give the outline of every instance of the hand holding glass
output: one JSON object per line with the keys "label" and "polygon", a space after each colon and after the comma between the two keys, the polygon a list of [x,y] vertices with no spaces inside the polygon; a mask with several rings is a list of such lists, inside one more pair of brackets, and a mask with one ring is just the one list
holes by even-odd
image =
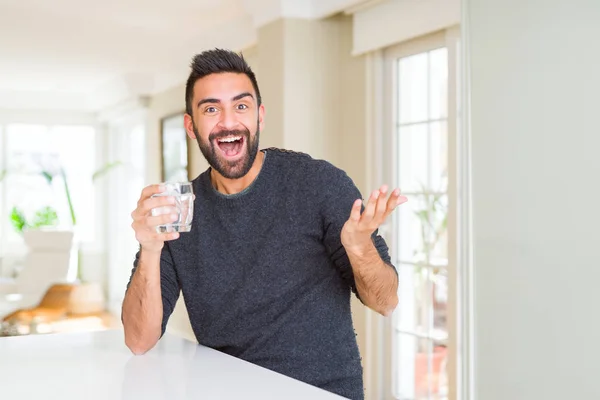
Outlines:
{"label": "hand holding glass", "polygon": [[161,184],[166,190],[151,197],[164,196],[172,196],[176,203],[172,206],[165,206],[152,209],[152,216],[174,213],[178,218],[174,221],[167,224],[156,226],[157,233],[182,232],[188,232],[191,230],[193,215],[193,207],[194,203],[192,182],[166,182]]}

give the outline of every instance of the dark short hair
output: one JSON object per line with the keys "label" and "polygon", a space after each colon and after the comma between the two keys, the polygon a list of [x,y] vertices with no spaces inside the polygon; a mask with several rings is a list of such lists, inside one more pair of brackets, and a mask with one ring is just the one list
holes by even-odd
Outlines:
{"label": "dark short hair", "polygon": [[256,78],[254,73],[241,54],[236,53],[231,50],[218,49],[208,50],[194,56],[191,65],[191,71],[186,84],[186,112],[192,116],[192,107],[194,84],[200,79],[211,74],[226,73],[228,72],[244,74],[250,79],[255,91],[259,107],[262,103],[261,97]]}

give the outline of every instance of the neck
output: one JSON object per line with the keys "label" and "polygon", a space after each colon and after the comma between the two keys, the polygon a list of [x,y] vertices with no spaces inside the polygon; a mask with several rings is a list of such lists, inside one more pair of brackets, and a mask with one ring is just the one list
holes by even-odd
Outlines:
{"label": "neck", "polygon": [[257,154],[252,166],[246,175],[237,179],[229,179],[224,177],[214,169],[211,169],[211,180],[214,188],[221,193],[229,195],[239,193],[241,192],[251,185],[258,175],[262,167],[264,160],[264,153],[260,150]]}

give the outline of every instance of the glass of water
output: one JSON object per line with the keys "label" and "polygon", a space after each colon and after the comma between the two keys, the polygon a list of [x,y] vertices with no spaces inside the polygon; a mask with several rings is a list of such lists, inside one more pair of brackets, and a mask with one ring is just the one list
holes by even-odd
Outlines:
{"label": "glass of water", "polygon": [[177,220],[167,224],[156,226],[157,233],[178,232],[188,232],[191,230],[193,215],[193,204],[194,206],[192,182],[166,182],[161,184],[165,188],[164,192],[153,195],[152,197],[167,196],[172,196],[175,200],[175,205],[165,206],[152,209],[152,215],[155,216],[174,213],[178,216]]}

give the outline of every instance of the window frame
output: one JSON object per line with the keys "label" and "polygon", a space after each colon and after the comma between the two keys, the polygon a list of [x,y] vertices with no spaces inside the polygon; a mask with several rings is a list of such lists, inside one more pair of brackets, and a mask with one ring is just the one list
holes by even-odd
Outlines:
{"label": "window frame", "polygon": [[[397,147],[395,111],[397,107],[395,90],[397,85],[394,63],[398,58],[413,55],[445,46],[448,50],[448,108],[447,123],[448,145],[448,186],[447,191],[449,202],[448,219],[448,360],[449,399],[457,400],[461,385],[462,373],[459,361],[462,357],[458,353],[459,337],[457,328],[462,327],[457,318],[460,301],[458,290],[459,271],[457,271],[460,239],[457,224],[458,198],[457,152],[458,140],[457,118],[460,112],[458,108],[459,71],[458,67],[460,28],[456,26],[367,54],[367,90],[369,102],[367,124],[367,150],[369,157],[368,179],[371,186],[387,182],[391,184],[398,182],[396,156]],[[366,340],[367,354],[365,361],[365,381],[368,398],[394,400],[392,363],[394,327],[393,318],[383,318],[369,312],[366,319],[368,336]],[[397,254],[396,239],[394,229],[397,224],[397,211],[380,229],[390,247],[391,254]]]}

